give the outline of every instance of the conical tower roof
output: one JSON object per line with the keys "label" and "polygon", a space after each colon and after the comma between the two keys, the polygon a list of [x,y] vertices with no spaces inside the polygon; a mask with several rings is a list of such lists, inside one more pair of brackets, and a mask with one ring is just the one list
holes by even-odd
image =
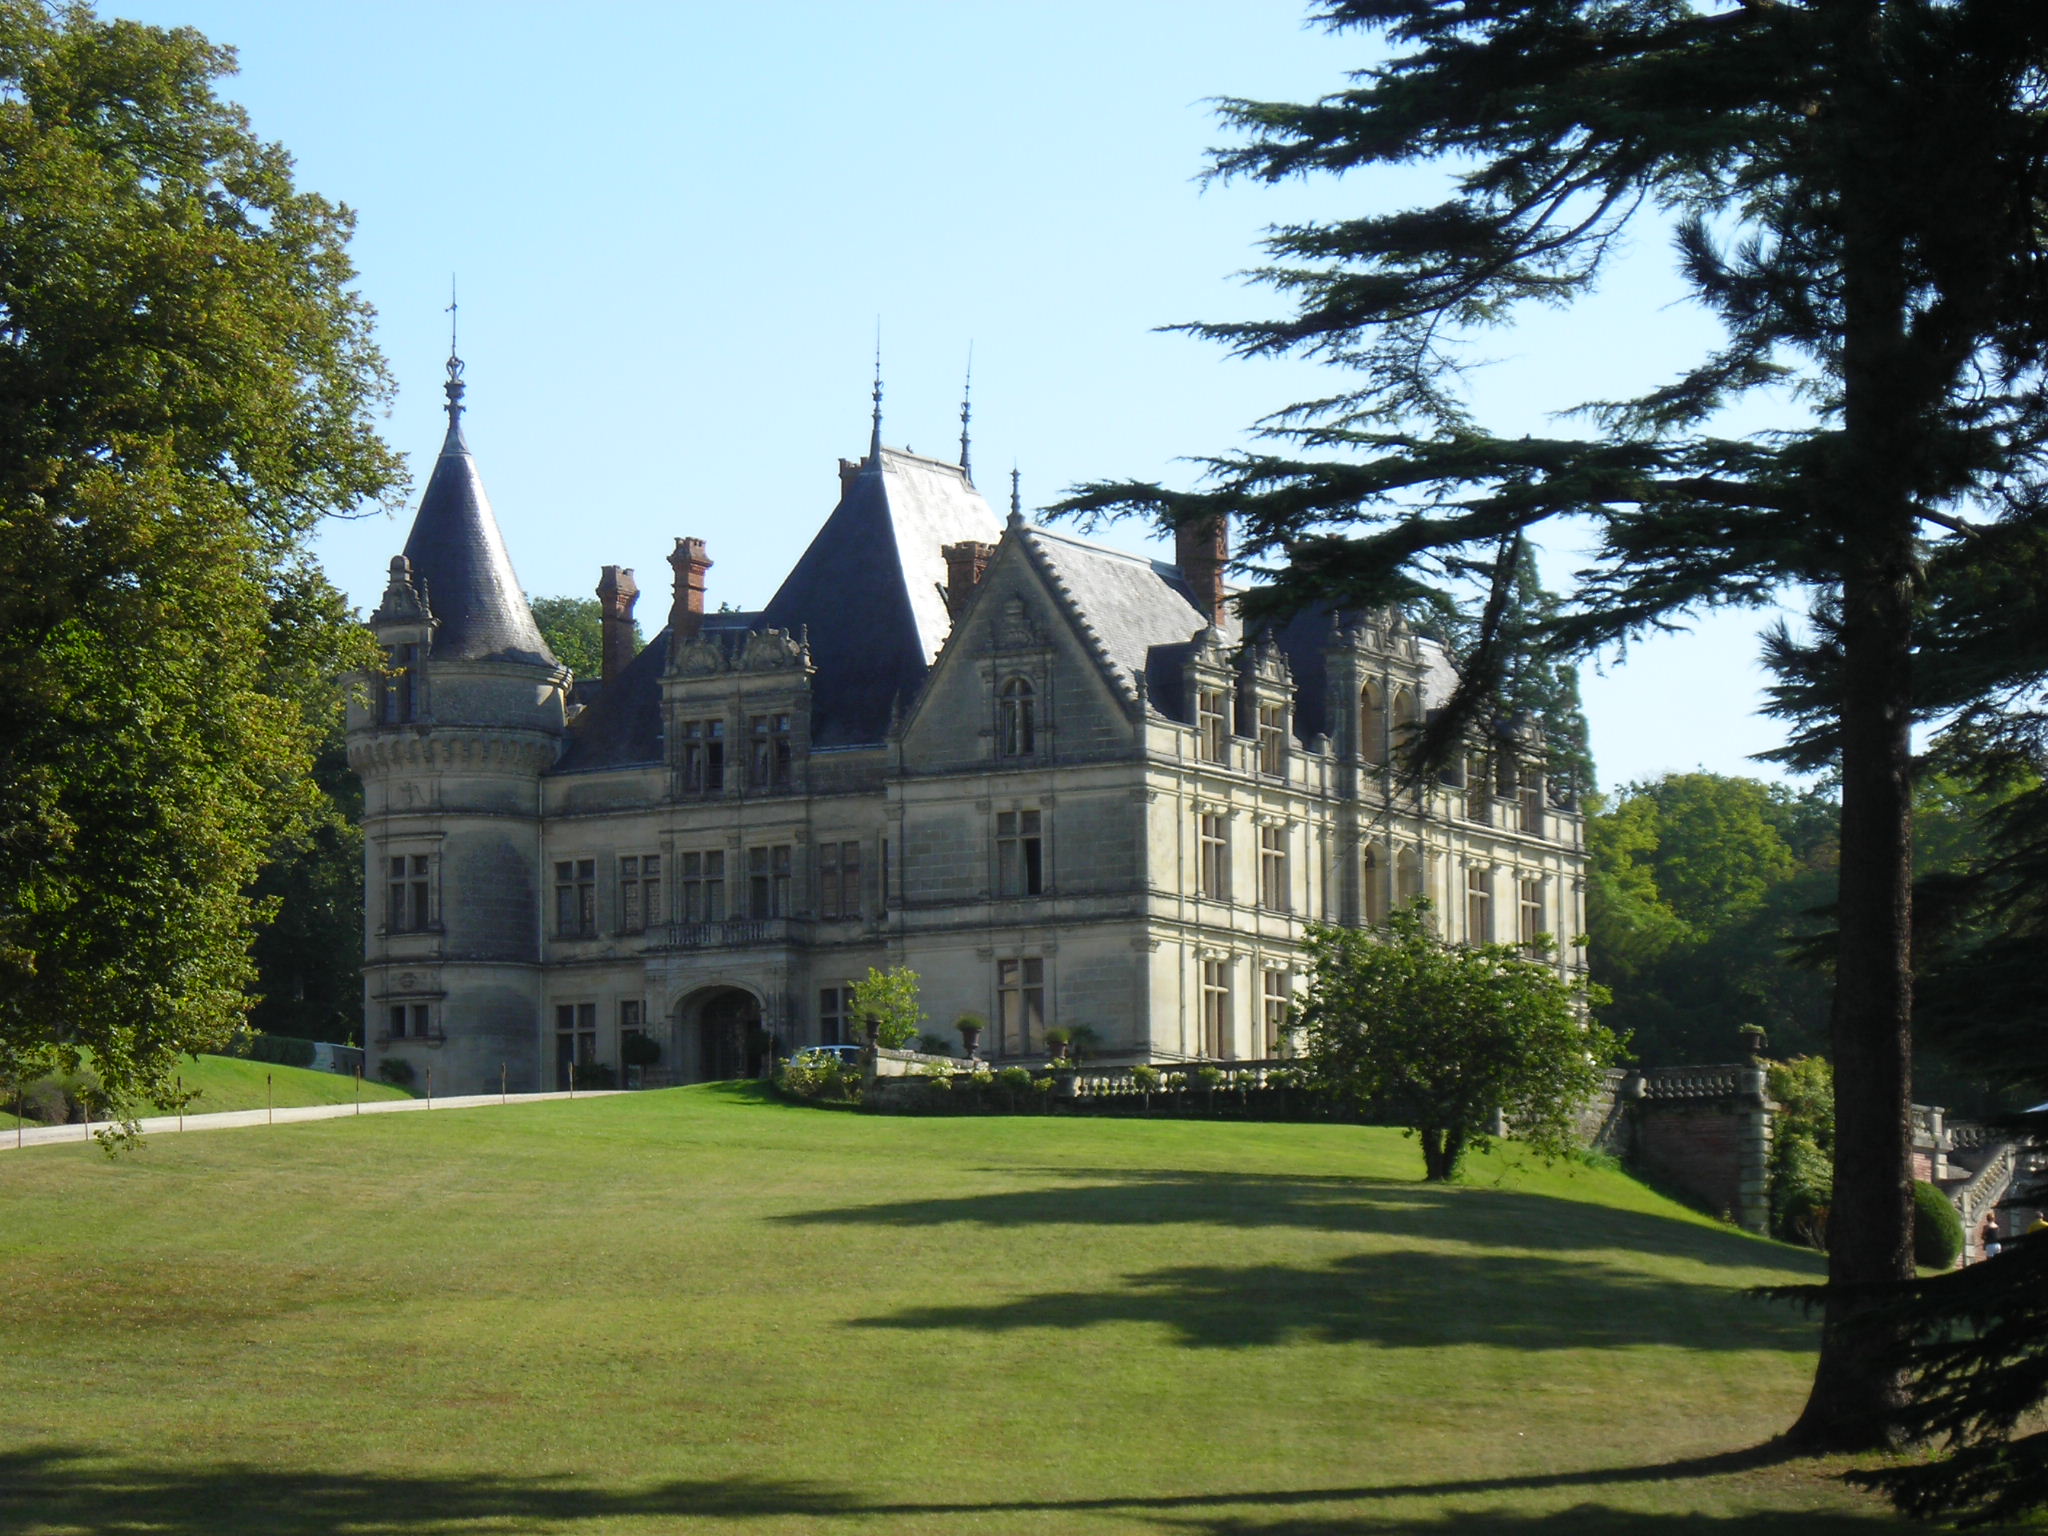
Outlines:
{"label": "conical tower roof", "polygon": [[461,429],[461,363],[450,357],[449,428],[403,551],[437,623],[431,648],[436,659],[503,660],[553,667],[559,665],[541,636],[507,552],[478,469]]}

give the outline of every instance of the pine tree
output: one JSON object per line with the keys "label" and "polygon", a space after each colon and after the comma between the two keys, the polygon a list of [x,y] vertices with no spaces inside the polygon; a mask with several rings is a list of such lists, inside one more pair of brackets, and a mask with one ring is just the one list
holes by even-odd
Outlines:
{"label": "pine tree", "polygon": [[[1972,698],[2018,680],[1997,646],[1999,571],[2037,569],[2048,530],[2043,350],[2048,348],[2048,124],[2041,82],[2048,59],[2048,9],[2031,0],[1470,0],[1330,0],[1318,14],[1332,31],[1383,33],[1392,53],[1317,103],[1224,102],[1223,115],[1245,140],[1216,154],[1213,174],[1264,181],[1436,162],[1451,186],[1436,205],[1274,228],[1262,277],[1292,305],[1278,321],[1192,326],[1242,356],[1304,355],[1351,371],[1341,390],[1268,419],[1268,448],[1209,460],[1211,484],[1191,493],[1132,483],[1084,486],[1064,505],[1077,514],[1141,513],[1174,523],[1238,514],[1246,556],[1284,567],[1254,608],[1283,613],[1312,601],[1385,602],[1424,582],[1478,576],[1488,589],[1476,659],[1429,745],[1448,749],[1491,692],[1518,541],[1547,518],[1580,514],[1599,531],[1592,572],[1547,630],[1561,644],[1608,643],[1705,607],[1818,589],[1840,614],[1828,712],[1842,782],[1839,935],[1830,1033],[1838,1088],[1838,1150],[1821,1359],[1795,1444],[1860,1448],[1888,1438],[1902,1399],[1901,1326],[1864,1297],[1911,1272],[1908,1156],[1913,675],[1923,641],[1976,661]],[[1488,434],[1461,403],[1459,339],[1510,320],[1521,303],[1565,304],[1592,288],[1623,230],[1659,213],[1673,221],[1677,270],[1723,327],[1723,345],[1650,394],[1589,406],[1603,439]],[[1770,388],[1804,403],[1806,423],[1744,437],[1716,435],[1716,416],[1732,399]]]}

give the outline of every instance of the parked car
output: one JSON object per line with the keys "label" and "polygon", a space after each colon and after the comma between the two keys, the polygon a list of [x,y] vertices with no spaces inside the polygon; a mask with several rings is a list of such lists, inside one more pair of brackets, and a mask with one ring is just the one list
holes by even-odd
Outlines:
{"label": "parked car", "polygon": [[835,1058],[848,1067],[858,1066],[862,1048],[848,1044],[805,1046],[797,1051],[792,1059],[798,1061],[828,1057]]}

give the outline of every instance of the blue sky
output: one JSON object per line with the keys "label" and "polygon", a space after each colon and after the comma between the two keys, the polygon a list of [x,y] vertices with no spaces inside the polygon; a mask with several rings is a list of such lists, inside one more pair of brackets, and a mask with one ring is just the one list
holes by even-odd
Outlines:
{"label": "blue sky", "polygon": [[[440,441],[449,277],[459,276],[469,433],[521,578],[531,593],[589,593],[603,563],[636,567],[651,631],[666,608],[666,554],[679,534],[708,540],[712,602],[763,603],[836,497],[835,459],[864,452],[875,327],[882,326],[887,441],[951,456],[968,347],[974,350],[973,467],[986,496],[1001,506],[1014,461],[1030,508],[1090,478],[1192,479],[1188,457],[1241,446],[1259,415],[1332,387],[1322,371],[1300,363],[1243,364],[1160,325],[1271,314],[1275,301],[1238,281],[1262,225],[1410,202],[1428,187],[1419,173],[1269,188],[1197,186],[1217,95],[1302,99],[1334,88],[1366,45],[1307,29],[1295,0],[733,3],[254,3],[250,0],[103,0],[103,13],[197,29],[239,50],[242,72],[225,89],[297,157],[300,181],[356,210],[355,257],[401,392],[385,429],[422,480]],[[1779,739],[1757,707],[1756,614],[1712,615],[1687,636],[1652,639],[1583,678],[1602,779],[1609,785],[1675,768],[1768,773],[1745,758]],[[1475,397],[1487,424],[1503,431],[1554,431],[1548,412],[1662,379],[1713,334],[1670,283],[1661,239],[1647,229],[1596,302],[1488,337]],[[331,575],[359,604],[372,604],[407,523],[378,513],[329,528],[319,547]],[[1574,568],[1568,532],[1544,550],[1554,586]],[[1103,537],[1134,547],[1144,532],[1123,527]]]}

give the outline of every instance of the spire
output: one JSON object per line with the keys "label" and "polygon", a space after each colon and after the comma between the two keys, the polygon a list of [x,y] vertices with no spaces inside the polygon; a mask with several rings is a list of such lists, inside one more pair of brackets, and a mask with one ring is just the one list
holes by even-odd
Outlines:
{"label": "spire", "polygon": [[451,436],[459,432],[465,386],[463,382],[464,365],[458,354],[457,333],[458,308],[455,279],[451,274],[451,301],[445,311],[451,316],[451,332],[450,353],[447,363],[447,379],[444,385]]}
{"label": "spire", "polygon": [[874,382],[872,392],[873,405],[870,453],[870,463],[879,469],[881,445],[881,405],[883,389],[882,385],[880,323],[878,317],[876,331]]}
{"label": "spire", "polygon": [[961,422],[960,455],[959,464],[965,479],[972,483],[970,456],[970,433],[969,428],[971,405],[971,388],[973,347],[970,341],[960,417]]}
{"label": "spire", "polygon": [[1023,518],[1021,506],[1020,483],[1020,473],[1014,462],[1011,477],[1010,520],[1013,525],[1021,525]]}

